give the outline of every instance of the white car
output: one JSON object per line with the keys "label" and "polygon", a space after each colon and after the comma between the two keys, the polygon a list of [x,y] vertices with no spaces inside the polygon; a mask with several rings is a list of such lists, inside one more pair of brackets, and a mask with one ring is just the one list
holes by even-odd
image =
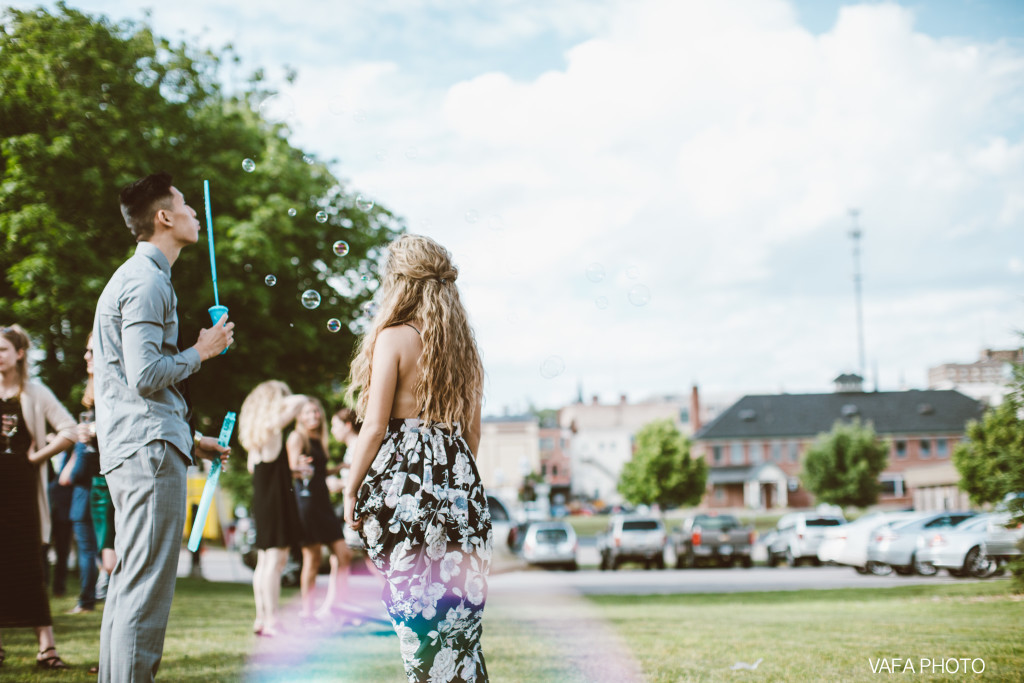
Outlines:
{"label": "white car", "polygon": [[1024,540],[1024,526],[1008,512],[995,512],[989,519],[983,545],[983,550],[986,555],[1001,563],[1004,563],[1020,556],[1022,552],[1021,545]]}
{"label": "white car", "polygon": [[561,566],[574,572],[578,567],[576,556],[578,547],[577,538],[573,528],[568,523],[561,521],[531,522],[524,533],[521,548],[522,559],[531,564],[549,566]]}
{"label": "white car", "polygon": [[985,554],[983,547],[987,528],[993,515],[983,514],[968,519],[953,527],[940,530],[925,537],[924,546],[917,554],[920,562],[929,563],[937,568],[946,569],[951,576],[982,578],[993,575],[998,567],[998,562]]}
{"label": "white car", "polygon": [[858,573],[867,574],[867,550],[868,542],[874,532],[882,525],[910,519],[922,513],[906,511],[883,512],[877,511],[865,515],[849,523],[843,525],[827,528],[818,550],[817,556],[820,562],[853,567]]}

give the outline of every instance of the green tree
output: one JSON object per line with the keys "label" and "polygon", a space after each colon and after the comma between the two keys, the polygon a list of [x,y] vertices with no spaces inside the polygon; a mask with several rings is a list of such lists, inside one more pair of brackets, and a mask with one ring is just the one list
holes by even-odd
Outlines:
{"label": "green tree", "polygon": [[[370,208],[328,170],[328,166],[289,144],[287,125],[261,117],[260,105],[273,95],[258,72],[239,92],[226,93],[218,82],[218,69],[227,60],[239,61],[229,47],[213,53],[156,37],[148,25],[89,16],[60,3],[51,11],[6,9],[0,22],[0,322],[18,322],[30,332],[37,348],[37,369],[41,379],[73,408],[85,379],[82,354],[98,296],[111,274],[135,248],[118,210],[117,197],[122,185],[149,172],[166,169],[197,211],[203,213],[203,179],[210,179],[220,303],[228,306],[236,328],[236,346],[193,378],[191,391],[202,430],[215,433],[226,410],[237,409],[251,386],[270,377],[286,380],[295,391],[327,396],[345,380],[363,310],[375,287],[374,266],[382,247],[402,230],[401,222],[379,204]],[[185,250],[173,269],[183,347],[193,344],[200,328],[210,324],[206,309],[214,303],[206,231],[196,245]],[[303,290],[318,291],[323,303],[311,311],[299,302]],[[348,242],[349,254],[337,257],[331,249],[337,239]],[[337,333],[327,330],[331,317],[343,323]],[[244,158],[255,162],[253,171],[242,168]],[[327,213],[325,223],[314,219],[318,210]],[[264,283],[269,274],[277,278],[274,287]]]}
{"label": "green tree", "polygon": [[822,502],[843,506],[864,507],[876,503],[880,489],[879,474],[887,467],[889,447],[887,443],[879,440],[871,424],[864,425],[858,420],[848,423],[836,422],[831,432],[821,434],[807,453],[801,478],[804,486]]}
{"label": "green tree", "polygon": [[[1009,497],[1008,508],[1017,523],[1024,523],[1024,498],[1009,495],[1024,493],[1024,401],[1024,366],[1016,365],[1012,389],[1001,404],[986,411],[981,420],[968,422],[965,439],[954,448],[952,460],[960,475],[959,487],[967,492],[972,502],[979,505],[998,503]],[[1024,558],[1020,558],[1010,564],[1015,578],[1015,590],[1024,593]]]}
{"label": "green tree", "polygon": [[702,458],[691,458],[689,441],[675,426],[671,420],[665,419],[652,422],[641,428],[636,434],[634,457],[624,465],[618,485],[619,492],[632,504],[656,504],[663,506],[695,505],[699,503],[704,493],[707,476],[707,465]]}

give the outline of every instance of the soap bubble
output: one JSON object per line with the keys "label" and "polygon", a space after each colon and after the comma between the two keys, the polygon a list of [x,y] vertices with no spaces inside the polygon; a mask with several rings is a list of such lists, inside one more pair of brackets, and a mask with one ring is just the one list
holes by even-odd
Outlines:
{"label": "soap bubble", "polygon": [[276,276],[272,274],[268,274],[265,278],[265,284],[271,287],[275,286],[277,282]]}
{"label": "soap bubble", "polygon": [[546,358],[542,363],[540,367],[540,374],[547,379],[552,379],[563,373],[565,369],[565,361],[559,356],[553,355]]}
{"label": "soap bubble", "polygon": [[337,240],[333,245],[333,251],[337,256],[341,257],[345,256],[349,253],[350,249],[349,245],[346,241],[342,240]]}
{"label": "soap bubble", "polygon": [[294,217],[297,215],[297,211],[294,207],[290,207],[287,212],[290,217]]}
{"label": "soap bubble", "polygon": [[419,152],[416,146],[409,146],[405,151],[405,157],[410,160],[414,160],[418,158]]}
{"label": "soap bubble", "polygon": [[595,300],[595,304],[597,308],[603,310],[609,308],[609,301],[607,297],[603,296],[598,296]]}
{"label": "soap bubble", "polygon": [[301,296],[301,302],[304,307],[311,310],[319,307],[321,300],[320,294],[315,290],[310,289],[305,291]]}
{"label": "soap bubble", "polygon": [[589,281],[596,283],[600,282],[605,279],[606,273],[604,266],[599,263],[595,262],[588,265],[586,269],[586,276]]}
{"label": "soap bubble", "polygon": [[279,93],[271,96],[264,99],[259,106],[260,115],[267,121],[271,123],[281,123],[294,116],[294,102],[290,96]]}
{"label": "soap bubble", "polygon": [[362,194],[358,194],[355,200],[356,207],[365,212],[368,212],[372,210],[374,206],[374,201],[370,198]]}
{"label": "soap bubble", "polygon": [[473,210],[470,210],[465,213],[465,218],[466,222],[472,224],[476,223],[479,219],[479,215],[477,211]]}
{"label": "soap bubble", "polygon": [[328,219],[328,215],[326,211],[322,210],[316,213],[315,218],[317,222],[321,223],[325,223]]}
{"label": "soap bubble", "polygon": [[332,318],[327,321],[327,328],[331,333],[337,333],[341,328],[341,323],[339,319],[335,318]]}
{"label": "soap bubble", "polygon": [[295,266],[299,266],[300,260],[296,255],[296,257],[292,257],[290,260],[291,265]]}
{"label": "soap bubble", "polygon": [[629,302],[638,307],[646,305],[651,301],[651,293],[649,288],[644,285],[637,285],[629,290],[628,296]]}
{"label": "soap bubble", "polygon": [[251,266],[253,265],[248,263],[244,265],[244,268],[245,272],[252,272],[253,267]]}
{"label": "soap bubble", "polygon": [[254,171],[256,167],[255,163],[251,158],[247,158],[243,160],[242,165],[243,170],[250,173]]}

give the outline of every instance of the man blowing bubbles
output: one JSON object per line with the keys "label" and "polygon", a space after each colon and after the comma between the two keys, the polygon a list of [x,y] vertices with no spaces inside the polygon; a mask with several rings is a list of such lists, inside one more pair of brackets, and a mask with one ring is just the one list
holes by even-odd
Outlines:
{"label": "man blowing bubbles", "polygon": [[233,326],[224,315],[213,327],[201,330],[195,345],[179,353],[177,301],[171,281],[171,269],[183,248],[198,241],[199,221],[168,173],[155,173],[129,184],[120,193],[121,212],[138,245],[134,254],[111,276],[98,301],[93,327],[97,431],[102,473],[106,476],[117,519],[116,550],[118,562],[111,577],[102,621],[99,675],[103,682],[153,681],[160,664],[185,520],[186,466],[194,464],[193,455],[225,462],[230,450],[192,430],[188,423],[189,407],[178,384],[199,370],[201,363],[216,357],[233,342]]}

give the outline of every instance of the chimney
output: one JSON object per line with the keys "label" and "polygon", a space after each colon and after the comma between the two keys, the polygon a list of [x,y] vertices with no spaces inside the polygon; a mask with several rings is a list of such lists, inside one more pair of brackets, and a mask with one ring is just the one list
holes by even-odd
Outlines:
{"label": "chimney", "polygon": [[694,384],[692,388],[690,406],[690,418],[692,433],[696,433],[702,426],[700,415],[700,404],[698,387]]}

